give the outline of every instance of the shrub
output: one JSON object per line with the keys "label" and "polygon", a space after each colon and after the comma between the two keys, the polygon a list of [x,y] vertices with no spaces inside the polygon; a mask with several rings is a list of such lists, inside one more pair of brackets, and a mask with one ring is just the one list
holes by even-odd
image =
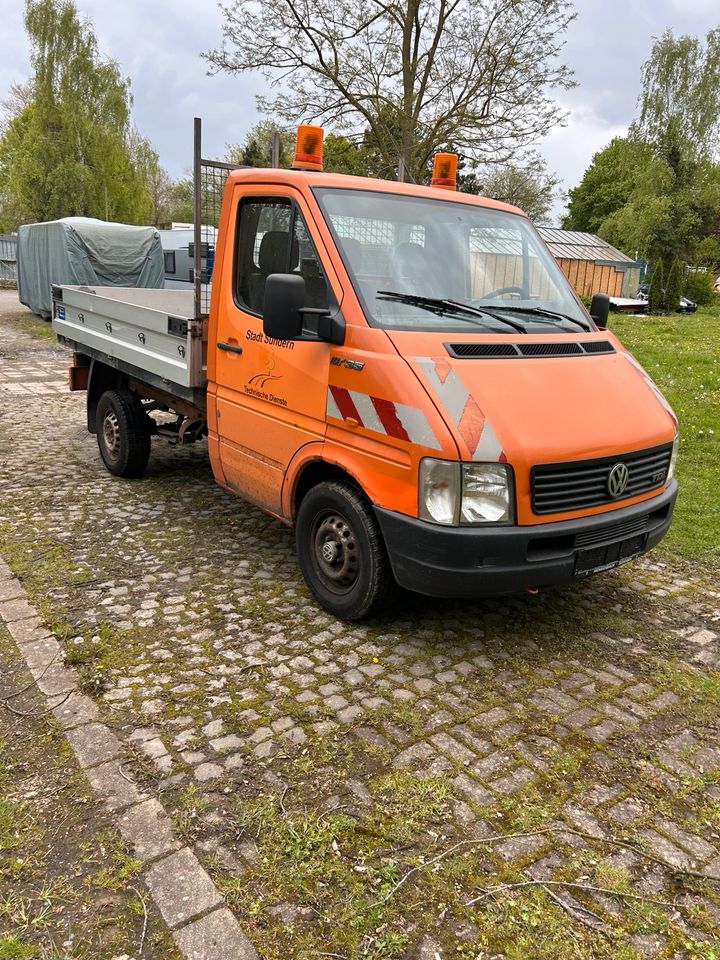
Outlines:
{"label": "shrub", "polygon": [[716,295],[714,291],[714,275],[708,272],[702,271],[694,271],[686,274],[684,285],[684,295],[700,305],[705,305],[711,303]]}
{"label": "shrub", "polygon": [[659,260],[653,273],[650,283],[648,297],[648,313],[653,314],[664,312],[665,306],[665,289],[663,263]]}
{"label": "shrub", "polygon": [[680,303],[680,298],[682,294],[683,278],[683,266],[678,257],[676,256],[672,263],[665,287],[665,308],[671,312],[677,311]]}

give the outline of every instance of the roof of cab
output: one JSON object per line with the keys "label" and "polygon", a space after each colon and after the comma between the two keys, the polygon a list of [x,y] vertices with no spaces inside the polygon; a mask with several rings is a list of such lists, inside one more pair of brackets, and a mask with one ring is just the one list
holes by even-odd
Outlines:
{"label": "roof of cab", "polygon": [[229,179],[236,181],[312,188],[317,186],[330,187],[341,189],[368,190],[428,198],[476,205],[508,212],[527,218],[526,213],[519,208],[496,200],[441,188],[395,181],[324,172],[314,172],[281,168],[260,168],[242,167],[230,172]]}

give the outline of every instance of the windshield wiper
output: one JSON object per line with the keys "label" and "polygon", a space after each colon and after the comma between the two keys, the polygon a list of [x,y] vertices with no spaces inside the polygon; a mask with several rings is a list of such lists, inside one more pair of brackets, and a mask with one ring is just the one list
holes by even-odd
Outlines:
{"label": "windshield wiper", "polygon": [[[471,322],[470,317],[490,317],[503,323],[515,330],[524,334],[528,332],[525,326],[484,307],[477,307],[450,299],[424,297],[419,295],[392,291],[378,291],[377,298],[383,300],[404,303],[421,308],[440,315],[448,314],[458,316]],[[469,315],[464,318],[462,314]]]}
{"label": "windshield wiper", "polygon": [[532,314],[555,319],[561,319],[575,324],[583,330],[587,332],[592,332],[590,327],[574,317],[544,308],[535,306],[520,306],[508,305],[498,306],[492,305],[497,309],[505,311],[527,314]]}

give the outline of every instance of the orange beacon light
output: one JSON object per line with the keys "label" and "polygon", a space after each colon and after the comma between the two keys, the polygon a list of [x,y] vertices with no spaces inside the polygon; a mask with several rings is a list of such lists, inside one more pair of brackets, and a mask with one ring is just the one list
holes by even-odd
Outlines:
{"label": "orange beacon light", "polygon": [[321,171],[323,164],[323,127],[309,125],[299,125],[297,129],[295,149],[292,165],[293,169],[303,169],[317,171]]}
{"label": "orange beacon light", "polygon": [[434,158],[433,170],[431,182],[431,186],[452,190],[456,190],[457,167],[458,161],[457,154],[449,153],[437,153]]}

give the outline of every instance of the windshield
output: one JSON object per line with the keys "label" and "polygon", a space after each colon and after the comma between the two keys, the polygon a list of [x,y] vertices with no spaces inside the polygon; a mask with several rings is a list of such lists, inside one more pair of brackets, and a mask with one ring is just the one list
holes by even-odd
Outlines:
{"label": "windshield", "polygon": [[560,269],[528,221],[521,216],[472,204],[362,190],[318,187],[315,192],[370,323],[389,329],[437,330],[459,332],[475,328],[517,336],[518,332],[551,333],[593,329]]}

